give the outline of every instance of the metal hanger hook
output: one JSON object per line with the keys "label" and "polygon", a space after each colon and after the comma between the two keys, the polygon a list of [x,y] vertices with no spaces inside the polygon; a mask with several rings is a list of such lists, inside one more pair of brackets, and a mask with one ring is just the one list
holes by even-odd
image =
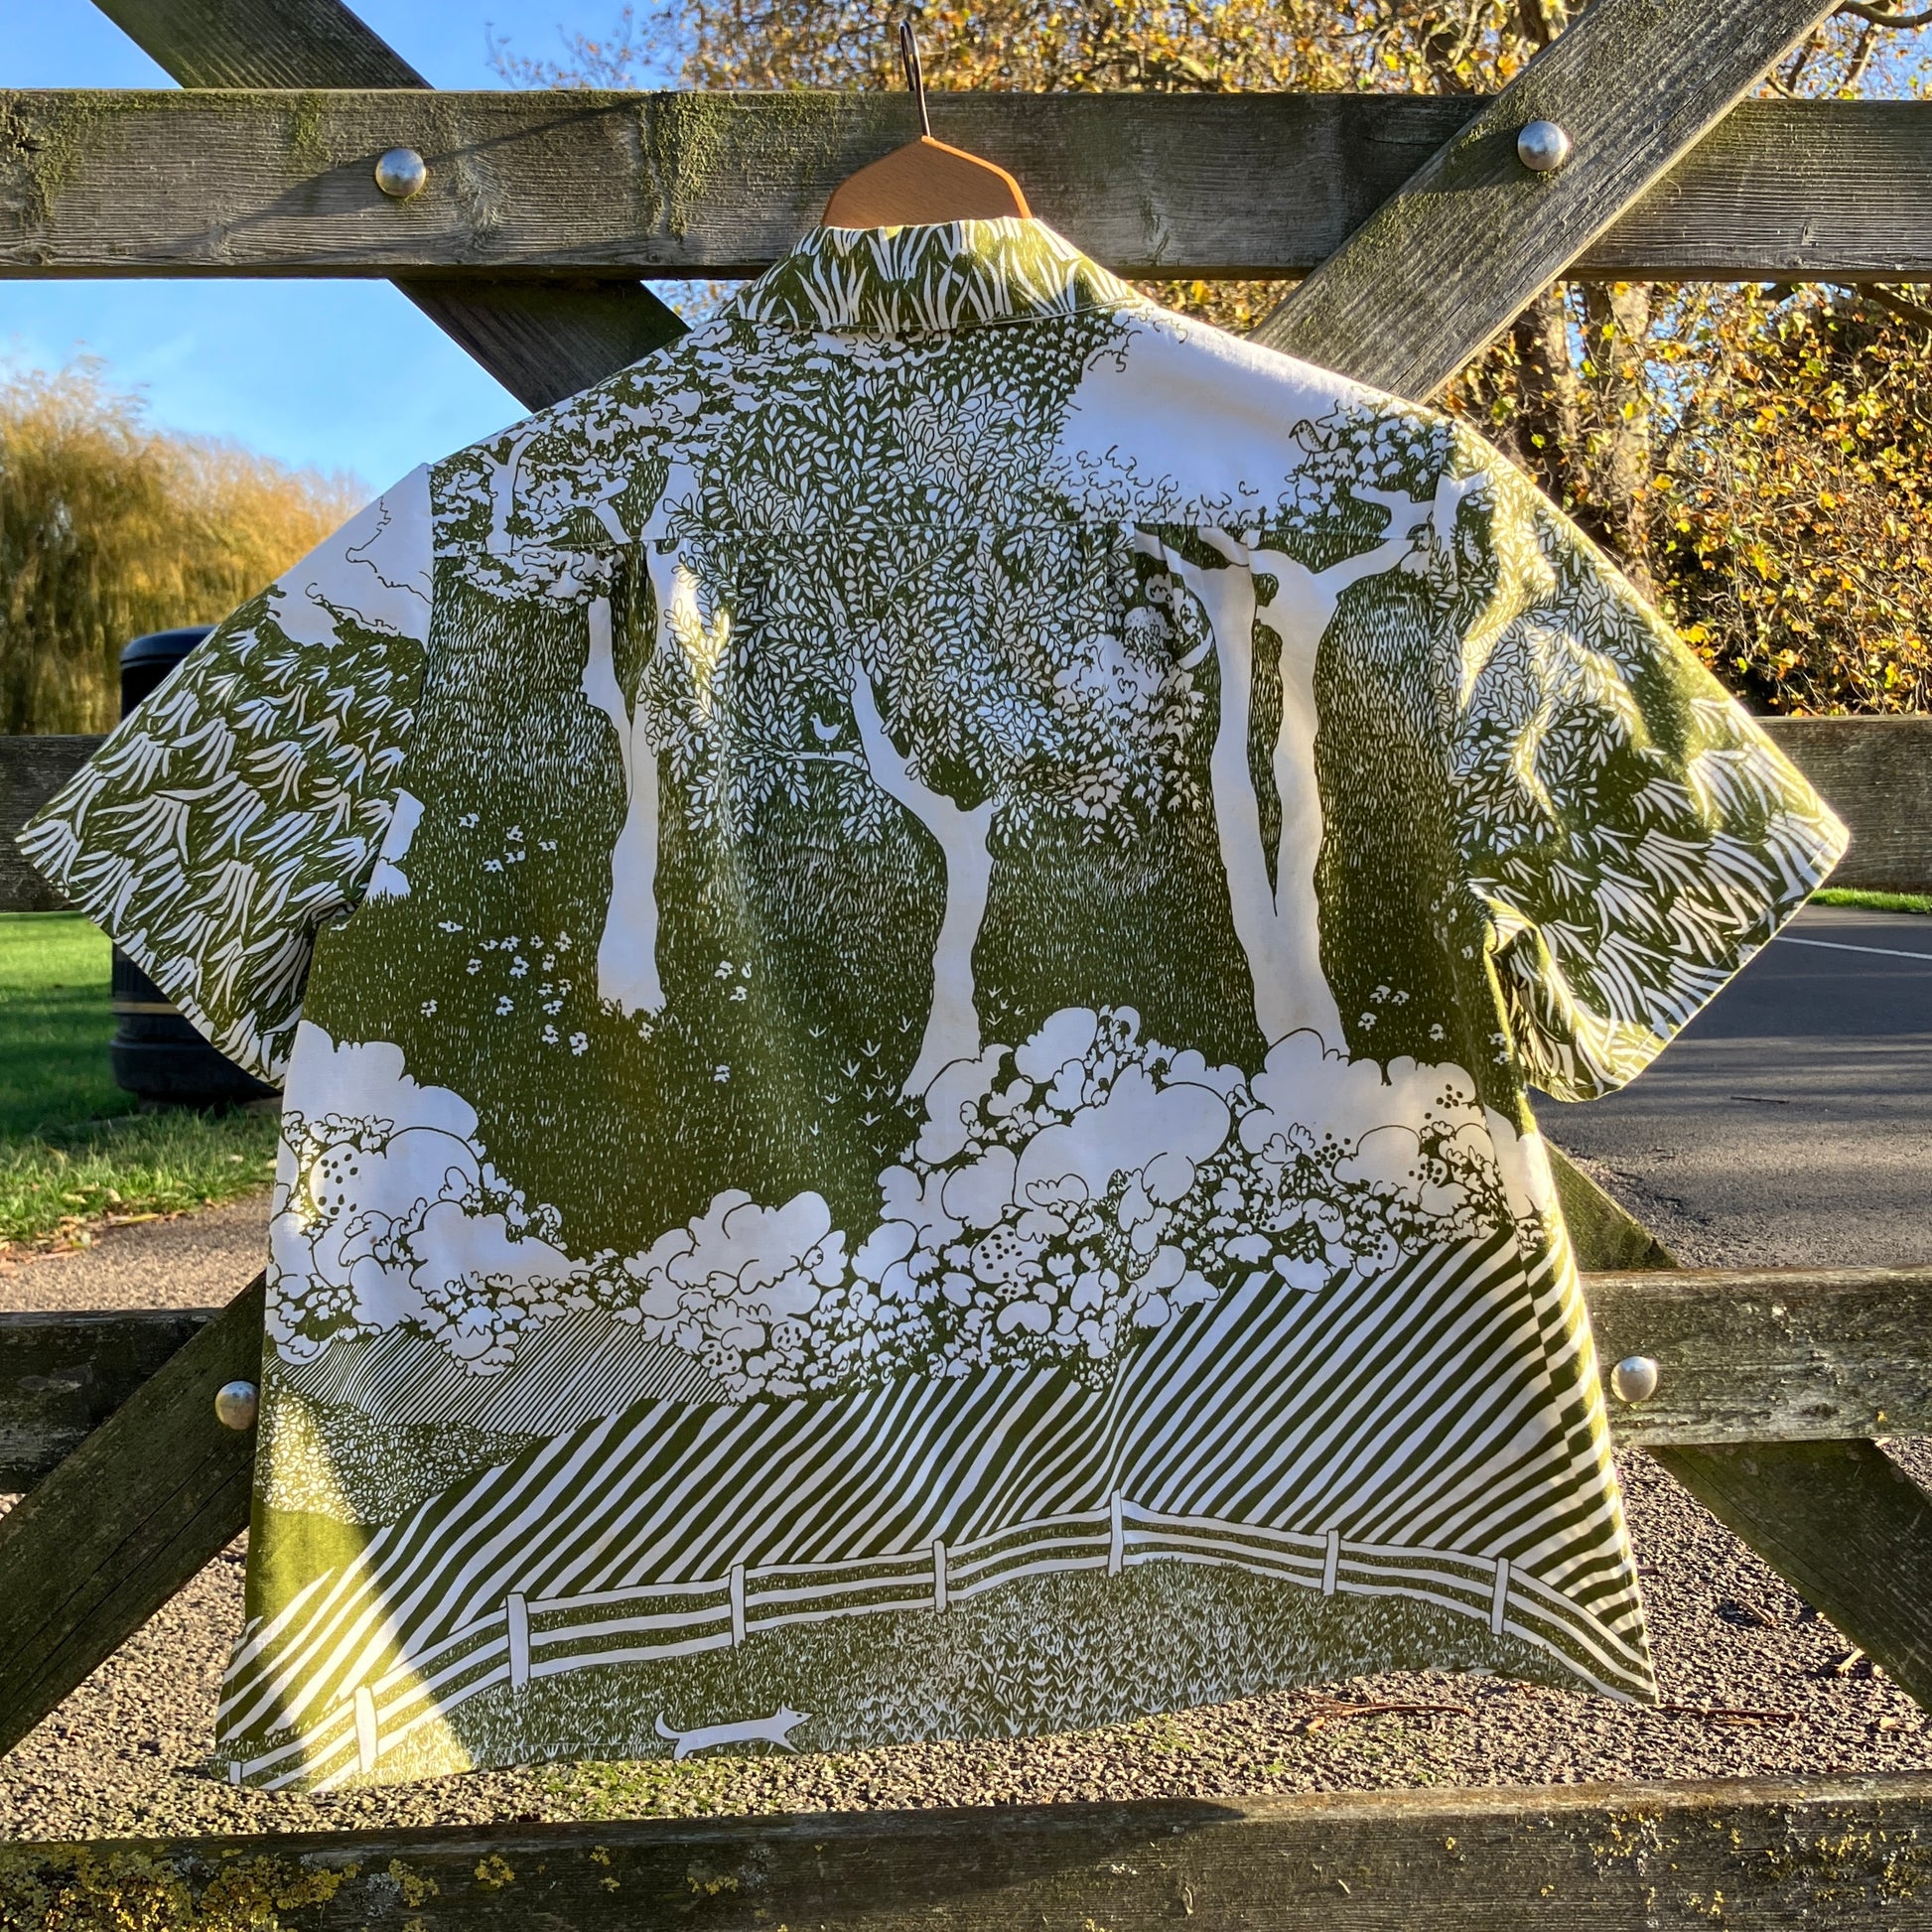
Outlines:
{"label": "metal hanger hook", "polygon": [[930,138],[932,133],[926,97],[921,61],[911,16],[905,15],[900,18],[898,25],[899,51],[907,86],[916,101],[922,136]]}

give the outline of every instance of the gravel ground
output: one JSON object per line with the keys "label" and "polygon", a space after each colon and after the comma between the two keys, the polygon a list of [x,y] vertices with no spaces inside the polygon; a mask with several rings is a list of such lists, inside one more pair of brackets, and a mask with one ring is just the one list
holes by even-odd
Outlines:
{"label": "gravel ground", "polygon": [[[1400,1674],[1242,1701],[1092,1732],[1014,1742],[907,1746],[849,1756],[775,1754],[667,1762],[553,1765],[317,1798],[234,1790],[204,1768],[222,1654],[240,1617],[242,1546],[239,1541],[0,1763],[0,1837],[33,1839],[296,1830],[726,1812],[801,1811],[1322,1790],[1932,1769],[1932,1721],[1639,1451],[1623,1465],[1665,1702],[1657,1711],[1484,1678]],[[252,1202],[166,1226],[118,1231],[84,1256],[26,1265],[0,1281],[0,1307],[217,1303],[255,1271],[263,1206]],[[1747,1258],[1720,1227],[1688,1224],[1671,1232],[1692,1265],[1738,1265]],[[1892,1446],[1918,1480],[1932,1486],[1932,1442]],[[1434,1711],[1362,1709],[1423,1704],[1459,1707]]]}
{"label": "gravel ground", "polygon": [[230,1300],[262,1269],[266,1251],[269,1194],[265,1192],[169,1220],[106,1228],[87,1247],[44,1256],[0,1257],[0,1310],[86,1310],[220,1307]]}

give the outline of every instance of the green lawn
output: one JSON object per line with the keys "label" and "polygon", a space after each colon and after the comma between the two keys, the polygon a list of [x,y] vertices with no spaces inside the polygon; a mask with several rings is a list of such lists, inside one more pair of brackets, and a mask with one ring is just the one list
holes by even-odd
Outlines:
{"label": "green lawn", "polygon": [[184,1211],[253,1191],[272,1176],[276,1122],[260,1115],[144,1111],[112,1082],[107,1051],[111,1031],[108,942],[77,913],[0,914],[0,1249],[10,1244],[53,1245],[82,1241],[101,1222]]}
{"label": "green lawn", "polygon": [[1932,914],[1932,896],[1873,892],[1845,889],[1825,889],[1814,895],[1814,902],[1881,911]]}

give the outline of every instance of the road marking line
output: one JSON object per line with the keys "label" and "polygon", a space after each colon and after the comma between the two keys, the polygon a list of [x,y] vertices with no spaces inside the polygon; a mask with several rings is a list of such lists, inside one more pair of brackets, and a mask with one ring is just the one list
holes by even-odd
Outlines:
{"label": "road marking line", "polygon": [[1932,966],[1932,953],[1928,953],[1806,939],[1779,933],[1775,938],[1777,942],[1796,944],[1825,949],[1842,950],[1858,953],[1914,959]]}

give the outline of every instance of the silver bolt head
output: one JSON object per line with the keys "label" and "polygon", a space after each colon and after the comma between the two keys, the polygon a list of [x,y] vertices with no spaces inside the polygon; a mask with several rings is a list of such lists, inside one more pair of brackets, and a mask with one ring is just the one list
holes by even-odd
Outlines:
{"label": "silver bolt head", "polygon": [[1572,153],[1572,142],[1566,131],[1557,123],[1547,120],[1535,120],[1525,125],[1519,132],[1516,145],[1520,162],[1527,170],[1538,173],[1552,173],[1563,166]]}
{"label": "silver bolt head", "polygon": [[392,200],[405,201],[419,194],[426,184],[428,175],[427,165],[420,153],[408,148],[394,148],[382,154],[375,164],[374,179],[380,191]]}
{"label": "silver bolt head", "polygon": [[237,1432],[245,1432],[253,1427],[258,1413],[259,1399],[257,1385],[244,1379],[225,1383],[214,1395],[214,1408],[217,1419],[224,1427]]}
{"label": "silver bolt head", "polygon": [[1634,1405],[1648,1401],[1656,1392],[1660,1377],[1659,1363],[1653,1358],[1634,1354],[1618,1362],[1612,1370],[1610,1379],[1612,1391],[1621,1402]]}

